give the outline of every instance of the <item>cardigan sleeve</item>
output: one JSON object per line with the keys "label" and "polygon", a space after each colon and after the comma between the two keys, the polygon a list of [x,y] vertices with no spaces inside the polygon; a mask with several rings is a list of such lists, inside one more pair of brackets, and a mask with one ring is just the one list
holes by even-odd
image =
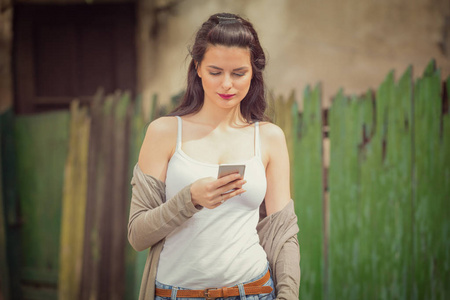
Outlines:
{"label": "cardigan sleeve", "polygon": [[293,236],[284,243],[281,249],[274,267],[277,275],[276,286],[276,299],[284,300],[299,299],[299,291],[301,271],[300,270],[300,257],[299,246],[297,236]]}
{"label": "cardigan sleeve", "polygon": [[271,215],[264,217],[264,212],[260,215],[265,218],[260,220],[257,227],[258,234],[260,238],[260,242],[266,253],[272,270],[276,291],[277,299],[282,300],[287,300],[298,299],[299,294],[300,276],[300,253],[297,235],[299,230],[292,200],[282,210]]}
{"label": "cardigan sleeve", "polygon": [[163,239],[176,228],[199,211],[193,204],[191,200],[190,185],[185,187],[172,198],[165,202],[165,186],[163,182],[149,175],[142,173],[137,164],[131,181],[132,189],[132,194],[128,226],[128,239],[133,248],[138,251],[144,250],[152,246]]}

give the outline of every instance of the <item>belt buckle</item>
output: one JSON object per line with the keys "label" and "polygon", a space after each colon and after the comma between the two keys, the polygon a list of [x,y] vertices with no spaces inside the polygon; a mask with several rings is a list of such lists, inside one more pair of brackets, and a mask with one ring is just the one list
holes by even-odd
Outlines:
{"label": "belt buckle", "polygon": [[208,288],[204,290],[204,296],[206,300],[212,300],[216,299],[216,297],[212,297],[210,294],[211,289],[212,290],[216,290],[216,288]]}

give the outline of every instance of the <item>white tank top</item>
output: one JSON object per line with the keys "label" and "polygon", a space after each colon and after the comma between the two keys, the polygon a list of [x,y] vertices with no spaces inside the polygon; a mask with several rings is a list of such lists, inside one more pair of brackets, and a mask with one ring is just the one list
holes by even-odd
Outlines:
{"label": "white tank top", "polygon": [[[260,244],[256,229],[259,218],[259,207],[265,196],[267,186],[264,166],[261,159],[259,124],[255,122],[255,155],[246,161],[238,162],[246,165],[244,179],[248,182],[244,185],[246,192],[241,195],[233,197],[214,209],[203,208],[184,223],[167,236],[160,258],[157,273],[157,280],[162,283],[174,286],[192,289],[202,289],[216,287],[232,286],[249,280],[261,274],[267,266],[266,254]],[[176,151],[169,161],[166,177],[166,196],[169,200],[184,187],[201,178],[208,177],[218,177],[218,165],[198,161],[188,156],[182,149],[182,120],[177,115],[178,123],[178,129]]]}

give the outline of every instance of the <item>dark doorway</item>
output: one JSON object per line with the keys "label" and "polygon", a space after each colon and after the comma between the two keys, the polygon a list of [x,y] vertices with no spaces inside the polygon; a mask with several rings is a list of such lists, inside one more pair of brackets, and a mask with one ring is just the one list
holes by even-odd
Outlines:
{"label": "dark doorway", "polygon": [[119,3],[121,4],[71,5],[17,5],[13,8],[15,12],[14,35],[15,111],[20,114],[32,113],[64,108],[68,108],[70,102],[76,97],[84,103],[90,102],[97,89],[101,87],[105,93],[111,93],[118,89],[128,90],[134,95],[136,85],[135,48],[135,3]]}

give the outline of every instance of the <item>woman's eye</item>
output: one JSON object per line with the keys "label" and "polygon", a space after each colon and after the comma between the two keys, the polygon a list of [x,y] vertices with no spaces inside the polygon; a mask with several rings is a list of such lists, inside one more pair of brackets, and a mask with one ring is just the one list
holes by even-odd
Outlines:
{"label": "woman's eye", "polygon": [[[245,75],[245,73],[231,73],[235,76],[241,77]],[[215,76],[219,75],[222,73],[220,72],[209,72],[210,75]]]}

